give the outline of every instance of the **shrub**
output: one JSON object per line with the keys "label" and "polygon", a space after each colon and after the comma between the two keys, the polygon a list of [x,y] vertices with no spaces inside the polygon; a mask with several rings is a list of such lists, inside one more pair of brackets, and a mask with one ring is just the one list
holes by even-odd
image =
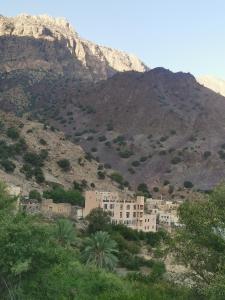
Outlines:
{"label": "shrub", "polygon": [[108,125],[107,123],[107,129],[108,131],[112,131],[113,129],[113,124],[109,123]]}
{"label": "shrub", "polygon": [[209,156],[211,156],[211,152],[209,151],[205,151],[203,155],[204,159],[208,159]]}
{"label": "shrub", "polygon": [[174,157],[171,161],[172,164],[177,164],[181,162],[181,158],[179,157]]}
{"label": "shrub", "polygon": [[7,132],[7,136],[14,140],[18,139],[19,137],[19,131],[15,128],[13,127],[9,127],[11,128],[8,128]]}
{"label": "shrub", "polygon": [[112,180],[122,185],[124,182],[123,176],[119,173],[115,172],[111,174],[110,177]]}
{"label": "shrub", "polygon": [[101,171],[97,171],[99,172],[97,174],[99,179],[104,180],[105,178],[105,173]]}
{"label": "shrub", "polygon": [[148,159],[146,158],[148,157],[144,156],[140,158],[140,162],[144,162]]}
{"label": "shrub", "polygon": [[120,135],[116,137],[113,141],[115,143],[119,145],[125,145],[126,144],[125,139],[125,137]]}
{"label": "shrub", "polygon": [[148,186],[144,183],[140,183],[137,188],[137,191],[142,193],[143,195],[144,196],[149,198],[150,196],[151,198],[151,195],[149,191]]}
{"label": "shrub", "polygon": [[163,184],[166,185],[167,185],[171,182],[168,180],[164,180]]}
{"label": "shrub", "polygon": [[192,182],[190,181],[185,181],[184,183],[184,187],[187,188],[192,188],[194,186]]}
{"label": "shrub", "polygon": [[106,141],[108,139],[104,136],[101,136],[97,139],[101,142]]}
{"label": "shrub", "polygon": [[133,161],[132,164],[134,167],[138,167],[140,164],[140,162],[138,161]]}
{"label": "shrub", "polygon": [[159,155],[166,155],[167,154],[166,150],[161,150],[160,152],[159,150]]}
{"label": "shrub", "polygon": [[57,163],[61,169],[65,172],[68,172],[69,171],[71,167],[70,162],[68,159],[62,159],[57,162]]}
{"label": "shrub", "polygon": [[0,163],[7,173],[13,173],[16,167],[14,163],[11,161],[7,159],[3,160],[1,160]]}
{"label": "shrub", "polygon": [[157,187],[153,187],[153,191],[155,192],[159,192],[159,188]]}
{"label": "shrub", "polygon": [[128,158],[133,155],[133,151],[126,149],[125,150],[121,150],[119,153],[119,156],[122,158]]}
{"label": "shrub", "polygon": [[73,205],[78,205],[83,206],[84,204],[84,198],[81,192],[81,191],[73,189],[68,190],[64,190],[64,189],[60,187],[57,187],[49,191],[44,191],[43,193],[43,197],[53,199],[54,202],[57,203],[63,202],[72,204]]}
{"label": "shrub", "polygon": [[39,201],[41,201],[41,194],[36,190],[31,190],[29,193],[29,199],[35,199]]}
{"label": "shrub", "polygon": [[35,178],[37,183],[39,183],[39,184],[44,182],[45,180],[45,179],[42,169],[38,167],[39,168],[35,168],[34,173]]}
{"label": "shrub", "polygon": [[47,145],[47,142],[43,139],[41,138],[39,141],[40,144],[43,145]]}

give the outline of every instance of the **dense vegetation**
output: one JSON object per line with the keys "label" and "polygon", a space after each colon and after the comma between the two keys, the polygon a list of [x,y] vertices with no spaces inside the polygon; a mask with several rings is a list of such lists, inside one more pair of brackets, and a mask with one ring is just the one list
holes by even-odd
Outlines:
{"label": "dense vegetation", "polygon": [[[133,300],[138,299],[142,300],[155,299],[195,299],[194,294],[186,288],[179,288],[163,279],[163,267],[154,268],[151,274],[145,276],[138,273],[122,278],[107,269],[113,270],[118,258],[118,245],[109,233],[99,232],[92,234],[79,232],[69,220],[61,219],[51,223],[46,223],[38,217],[34,217],[19,212],[15,215],[15,200],[7,195],[3,185],[0,185],[0,293],[2,299],[50,299],[105,300]],[[101,257],[98,256],[100,245]]]}

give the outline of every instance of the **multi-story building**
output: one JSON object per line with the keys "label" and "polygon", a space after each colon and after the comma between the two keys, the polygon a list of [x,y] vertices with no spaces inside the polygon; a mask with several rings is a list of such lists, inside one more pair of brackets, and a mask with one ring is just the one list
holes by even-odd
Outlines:
{"label": "multi-story building", "polygon": [[165,200],[159,199],[161,200],[157,199],[148,198],[150,199],[146,199],[146,204],[145,202],[146,210],[150,213],[155,213],[157,216],[157,223],[159,228],[162,227],[168,230],[169,231],[171,231],[171,228],[174,227],[180,226],[179,219],[178,220],[177,210],[181,202],[163,201]]}
{"label": "multi-story building", "polygon": [[92,209],[99,207],[106,211],[110,213],[112,223],[117,224],[123,224],[133,229],[146,232],[150,231],[155,232],[156,230],[156,214],[149,214],[145,213],[144,206],[144,197],[138,195],[136,199],[132,197],[125,194],[120,195],[116,192],[87,191],[85,195],[85,202],[84,217],[90,213]]}

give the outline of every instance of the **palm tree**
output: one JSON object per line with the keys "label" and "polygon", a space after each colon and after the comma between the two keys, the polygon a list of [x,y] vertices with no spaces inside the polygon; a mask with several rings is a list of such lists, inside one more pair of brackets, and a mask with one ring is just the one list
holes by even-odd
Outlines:
{"label": "palm tree", "polygon": [[58,219],[56,222],[56,227],[54,233],[54,235],[57,241],[63,246],[68,245],[74,242],[76,237],[75,232],[73,225],[73,224],[70,220],[61,218],[63,219]]}
{"label": "palm tree", "polygon": [[86,239],[86,246],[83,252],[82,257],[84,261],[88,264],[92,264],[100,268],[104,268],[108,270],[113,270],[116,265],[118,260],[116,256],[115,255],[118,251],[116,247],[117,243],[113,240],[112,240],[107,232],[99,231],[98,231],[89,238]]}

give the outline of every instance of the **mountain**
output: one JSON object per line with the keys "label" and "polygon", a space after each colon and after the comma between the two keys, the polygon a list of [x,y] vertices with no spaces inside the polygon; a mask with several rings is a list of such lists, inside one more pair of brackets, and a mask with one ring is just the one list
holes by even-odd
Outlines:
{"label": "mountain", "polygon": [[201,76],[198,78],[197,79],[199,83],[212,90],[216,92],[217,93],[222,94],[220,95],[225,96],[225,80],[208,75],[209,76]]}
{"label": "mountain", "polygon": [[[59,88],[55,91],[56,84],[48,87],[48,91],[44,83],[40,83],[35,88],[42,91],[42,97],[37,101],[35,110],[37,115],[66,133],[71,140],[82,145],[86,151],[90,151],[103,162],[120,171],[134,188],[140,183],[144,182],[153,190],[163,193],[168,191],[169,187],[168,182],[177,190],[182,188],[185,181],[191,181],[195,188],[205,190],[210,189],[224,179],[225,174],[224,165],[225,154],[224,150],[225,122],[225,98],[198,83],[193,75],[181,72],[175,73],[162,68],[157,68],[145,73],[127,72],[117,74],[107,80],[82,89],[75,88],[72,83],[58,83]],[[54,97],[50,97],[54,90]]]}
{"label": "mountain", "polygon": [[225,178],[224,162],[225,158],[225,97],[202,85],[189,73],[174,73],[163,68],[149,69],[138,60],[126,54],[88,42],[80,38],[66,21],[43,16],[34,17],[22,15],[14,18],[0,17],[0,101],[1,109],[19,115],[28,115],[64,132],[67,139],[89,152],[109,170],[111,168],[119,171],[134,189],[141,183],[146,183],[154,194],[169,194],[173,197],[182,192],[184,186],[192,186],[196,189],[209,190]]}
{"label": "mountain", "polygon": [[[30,121],[26,118],[18,118],[11,114],[0,112],[0,181],[6,182],[9,185],[17,185],[21,187],[23,194],[27,195],[30,190],[35,189],[42,191],[56,184],[63,186],[68,189],[72,187],[74,181],[81,184],[83,181],[87,184],[86,188],[90,188],[94,186],[98,189],[109,190],[118,190],[117,186],[107,176],[103,179],[99,179],[98,173],[100,168],[103,172],[108,173],[98,163],[79,146],[67,140],[62,132],[57,131],[47,126],[37,122]],[[58,166],[58,160],[68,159],[70,164],[70,168],[67,172]],[[38,174],[43,172],[45,179],[44,183],[38,176],[37,178],[35,169],[33,176],[31,168],[38,164]],[[40,157],[43,157],[43,162],[39,163]],[[32,158],[32,164],[29,163]]]}
{"label": "mountain", "polygon": [[[82,81],[97,81],[106,79],[118,72],[128,71],[133,70],[141,72],[149,69],[136,56],[127,54],[117,50],[95,44],[79,37],[79,36],[65,19],[57,18],[53,18],[45,15],[33,16],[24,14],[14,17],[9,17],[0,16],[0,72],[9,72],[19,70],[28,70],[33,72],[38,71],[37,76],[37,80],[48,72],[69,77],[73,77],[77,80]],[[40,75],[41,71],[45,73]]]}

